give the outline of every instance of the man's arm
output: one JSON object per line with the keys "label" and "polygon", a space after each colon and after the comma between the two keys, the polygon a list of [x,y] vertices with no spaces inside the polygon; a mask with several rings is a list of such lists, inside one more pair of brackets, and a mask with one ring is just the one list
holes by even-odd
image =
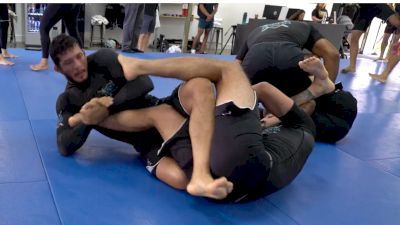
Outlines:
{"label": "man's arm", "polygon": [[211,15],[206,9],[204,6],[204,4],[200,3],[198,6],[200,10],[206,17],[210,17]]}
{"label": "man's arm", "polygon": [[58,97],[57,102],[56,108],[58,115],[59,119],[57,129],[57,141],[58,149],[61,154],[65,156],[73,154],[76,151],[83,145],[87,138],[92,128],[84,124],[78,124],[72,128],[69,122],[70,119],[74,114],[70,108],[72,108],[68,101],[67,94],[63,93]]}
{"label": "man's arm", "polygon": [[218,4],[215,4],[214,7],[213,12],[211,14],[212,17],[214,17],[218,10]]}

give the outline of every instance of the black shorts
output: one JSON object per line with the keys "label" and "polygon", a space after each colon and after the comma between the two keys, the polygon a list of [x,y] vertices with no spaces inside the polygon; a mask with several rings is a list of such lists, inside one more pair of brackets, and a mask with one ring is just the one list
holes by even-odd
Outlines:
{"label": "black shorts", "polygon": [[372,21],[374,17],[377,17],[383,20],[383,21],[387,21],[388,18],[395,13],[387,4],[360,4],[360,12],[358,17],[355,21],[353,30],[359,30],[365,32],[368,28]]}
{"label": "black shorts", "polygon": [[[216,107],[215,114],[215,127],[213,137],[210,161],[211,171],[214,177],[224,176],[234,183],[234,190],[225,200],[233,201],[256,198],[262,195],[271,193],[290,183],[300,171],[312,149],[314,138],[311,130],[315,129],[312,120],[303,111],[299,111],[298,107],[294,105],[295,110],[291,110],[289,114],[296,114],[286,118],[281,129],[276,134],[263,135],[262,132],[258,109],[239,108],[232,101]],[[159,157],[169,156],[175,159],[186,175],[190,178],[193,170],[193,162],[192,149],[189,132],[189,123],[187,119],[175,134],[163,144],[159,151]]]}
{"label": "black shorts", "polygon": [[298,65],[299,62],[304,59],[305,54],[301,48],[297,44],[290,42],[264,42],[252,46],[249,50],[242,62],[242,67],[249,78],[252,84],[256,84],[265,81],[276,87],[288,96],[293,96],[308,88],[311,83],[310,79],[308,78],[309,74],[303,71]]}
{"label": "black shorts", "polygon": [[143,20],[143,22],[140,33],[154,33],[155,27],[155,18],[154,16],[144,15]]}
{"label": "black shorts", "polygon": [[397,34],[399,33],[397,28],[389,23],[388,22],[385,28],[384,33],[389,34]]}

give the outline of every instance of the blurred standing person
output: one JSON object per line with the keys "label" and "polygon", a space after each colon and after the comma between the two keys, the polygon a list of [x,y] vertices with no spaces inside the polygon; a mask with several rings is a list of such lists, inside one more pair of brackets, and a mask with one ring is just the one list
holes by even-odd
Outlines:
{"label": "blurred standing person", "polygon": [[328,11],[326,9],[326,3],[319,3],[315,6],[317,7],[312,11],[312,19],[313,21],[321,23],[324,17],[327,18],[328,16]]}
{"label": "blurred standing person", "polygon": [[156,21],[156,11],[158,8],[158,4],[145,4],[144,11],[144,15],[143,22],[140,33],[138,47],[139,50],[144,52],[146,47],[148,46],[148,44],[151,34],[154,33]]}
{"label": "blurred standing person", "polygon": [[[381,44],[380,54],[379,58],[375,59],[378,61],[381,60],[385,60],[384,55],[386,48],[388,45],[389,44],[389,50],[386,59],[386,61],[389,57],[390,51],[392,48],[393,44],[397,43],[400,37],[400,34],[398,29],[394,26],[389,23],[387,23],[385,28],[384,33]],[[396,6],[396,4],[389,4],[392,8],[394,10],[400,6]],[[389,39],[392,34],[393,34],[391,42],[389,43]]]}
{"label": "blurred standing person", "polygon": [[302,21],[304,20],[305,12],[304,10],[300,9],[298,10],[292,15],[288,18],[289,20]]}
{"label": "blurred standing person", "polygon": [[7,46],[8,31],[9,23],[8,4],[0,4],[0,46],[1,50],[0,61],[0,65],[13,65],[14,63],[6,59],[7,58],[15,58],[16,56],[7,52]]}
{"label": "blurred standing person", "polygon": [[199,3],[197,12],[199,17],[198,30],[195,39],[193,40],[191,52],[193,54],[197,53],[196,52],[196,47],[203,33],[204,33],[203,41],[201,45],[201,49],[197,52],[203,55],[206,48],[206,44],[208,39],[208,36],[210,31],[213,27],[214,19],[214,17],[217,12],[218,8],[218,4],[216,3],[205,4],[203,3]]}
{"label": "blurred standing person", "polygon": [[139,37],[143,21],[144,13],[144,4],[134,3],[136,4],[124,4],[125,11],[125,15],[123,25],[122,49],[123,52],[134,53],[142,53],[144,52],[138,49],[138,45]]}
{"label": "blurred standing person", "polygon": [[77,19],[81,8],[81,4],[48,4],[47,8],[46,8],[40,21],[40,35],[42,51],[42,56],[41,60],[38,64],[29,66],[35,71],[48,70],[48,62],[50,41],[50,37],[49,33],[53,26],[61,20],[63,20],[69,35],[77,39],[82,49],[83,47],[83,43],[81,38],[79,34],[78,27]]}
{"label": "blurred standing person", "polygon": [[[398,12],[394,10],[389,5],[385,4],[359,4],[359,15],[354,23],[354,27],[351,33],[350,48],[350,60],[349,65],[341,70],[342,73],[355,73],[356,71],[357,58],[359,51],[359,41],[362,34],[366,32],[372,21],[376,17],[381,19],[384,21],[386,21],[397,28],[400,28],[400,17]],[[400,10],[399,8],[395,10]]]}

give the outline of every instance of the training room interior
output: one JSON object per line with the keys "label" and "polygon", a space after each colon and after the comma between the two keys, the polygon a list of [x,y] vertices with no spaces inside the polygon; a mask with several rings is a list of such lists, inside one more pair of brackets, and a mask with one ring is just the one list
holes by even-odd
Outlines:
{"label": "training room interior", "polygon": [[[292,225],[400,225],[400,68],[396,66],[385,83],[372,79],[368,73],[381,73],[388,64],[384,61],[375,61],[379,54],[385,25],[378,17],[373,20],[368,31],[361,38],[356,72],[343,74],[340,70],[349,64],[349,50],[343,44],[344,28],[335,21],[340,12],[337,4],[327,3],[328,18],[317,25],[329,35],[328,40],[341,51],[339,72],[336,80],[357,99],[357,116],[349,133],[335,144],[316,141],[312,152],[300,173],[290,184],[273,194],[243,203],[225,203],[194,196],[166,185],[147,171],[137,152],[130,145],[111,139],[92,129],[86,143],[74,154],[67,157],[60,154],[57,147],[56,134],[58,119],[55,105],[57,98],[65,89],[67,82],[64,76],[53,69],[54,63],[49,59],[49,70],[33,71],[29,66],[39,62],[41,55],[39,20],[32,13],[42,14],[48,3],[10,3],[15,16],[10,17],[7,41],[7,51],[17,56],[8,60],[15,64],[10,66],[0,65],[0,169],[0,225],[38,225],[119,224],[123,225],[154,224],[249,224]],[[117,20],[107,28],[95,24],[92,31],[91,20],[94,15],[105,16],[107,3],[86,3],[78,19],[78,29],[83,37],[85,53],[89,55],[101,48],[114,48],[118,54],[143,59],[157,59],[186,56],[234,61],[240,43],[245,39],[240,29],[258,20],[285,20],[294,9],[304,9],[304,21],[312,23],[311,15],[316,3],[292,2],[288,3],[219,3],[205,54],[190,54],[190,46],[198,28],[197,3],[159,3],[159,20],[144,53],[126,53],[115,47],[122,42],[122,28]],[[149,93],[159,98],[168,96],[181,81],[151,76],[155,89]],[[65,30],[62,23],[57,23],[50,32],[51,39]]]}

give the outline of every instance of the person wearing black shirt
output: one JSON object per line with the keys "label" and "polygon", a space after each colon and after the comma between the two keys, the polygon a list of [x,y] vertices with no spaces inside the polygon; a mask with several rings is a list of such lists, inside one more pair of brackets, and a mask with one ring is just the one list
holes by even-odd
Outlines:
{"label": "person wearing black shirt", "polygon": [[[105,128],[99,125],[104,119],[122,110],[145,108],[160,105],[165,108],[165,103],[173,105],[173,99],[159,99],[146,94],[154,88],[149,76],[143,76],[134,80],[128,79],[118,60],[119,55],[110,49],[102,49],[86,57],[77,40],[67,35],[59,35],[53,41],[50,48],[50,55],[55,65],[55,70],[63,74],[68,81],[65,91],[58,96],[56,107],[59,120],[57,130],[57,142],[59,152],[63,155],[71,155],[84,144],[91,130],[95,129],[108,137],[131,144],[146,159],[147,169],[160,179],[174,187],[185,188],[183,181],[182,173],[176,172],[177,164],[167,157],[160,158],[157,154],[157,150],[162,143],[162,136],[152,127],[144,127],[143,132],[119,131]],[[203,110],[210,106],[204,99],[212,97],[212,89],[208,80],[199,78],[188,81],[179,87],[177,91],[185,110],[181,110],[177,107],[178,112],[186,116],[190,115],[190,125],[195,124],[190,133],[196,136],[196,148],[204,148],[204,138],[211,134],[202,131],[204,127],[210,127],[212,121],[204,119],[205,114]],[[90,106],[94,98],[107,96],[113,97],[113,103],[105,110],[97,109]],[[169,119],[164,119],[160,122],[169,125]],[[169,170],[163,170],[164,166],[168,166]],[[161,118],[168,117],[164,114]],[[207,92],[211,94],[205,96]],[[160,169],[155,170],[155,166]]]}
{"label": "person wearing black shirt", "polygon": [[[201,54],[205,52],[209,33],[213,26],[214,21],[214,17],[217,12],[218,8],[218,4],[208,4],[200,3],[199,5],[198,3],[198,8],[197,13],[199,17],[198,30],[196,35],[193,41],[192,46],[191,53],[196,53],[196,52]],[[196,48],[199,41],[203,33],[204,33],[203,41],[199,50],[200,51],[196,51]]]}
{"label": "person wearing black shirt", "polygon": [[328,12],[325,7],[326,7],[326,3],[317,3],[316,7],[312,12],[312,19],[313,21],[321,23],[324,17],[327,18],[328,16]]}
{"label": "person wearing black shirt", "polygon": [[[310,74],[309,71],[305,71],[298,65],[307,55],[302,49],[307,49],[313,54],[322,58],[325,66],[322,72],[326,71],[332,81],[335,81],[339,65],[339,55],[338,50],[311,25],[303,22],[289,21],[284,21],[258,27],[249,34],[245,43],[240,49],[236,58],[243,68],[253,85],[265,81],[273,85],[287,95],[293,98],[297,104],[302,103],[302,108],[311,115],[317,127],[317,140],[322,140],[331,142],[335,142],[342,138],[348,133],[357,113],[355,100],[351,94],[343,91],[333,92],[330,98],[324,98],[324,101],[331,103],[331,107],[326,108],[318,107],[315,102],[317,96],[313,95],[309,89],[311,82],[309,78]],[[280,121],[265,117],[266,126],[270,126]],[[343,96],[343,99],[348,99],[345,105],[340,102],[335,102],[338,96]],[[327,126],[331,127],[326,134],[319,131],[325,131]],[[348,110],[352,116],[342,115]],[[335,119],[320,119],[321,116],[329,117]],[[333,83],[330,90],[334,90]],[[317,110],[323,110],[319,114]]]}

